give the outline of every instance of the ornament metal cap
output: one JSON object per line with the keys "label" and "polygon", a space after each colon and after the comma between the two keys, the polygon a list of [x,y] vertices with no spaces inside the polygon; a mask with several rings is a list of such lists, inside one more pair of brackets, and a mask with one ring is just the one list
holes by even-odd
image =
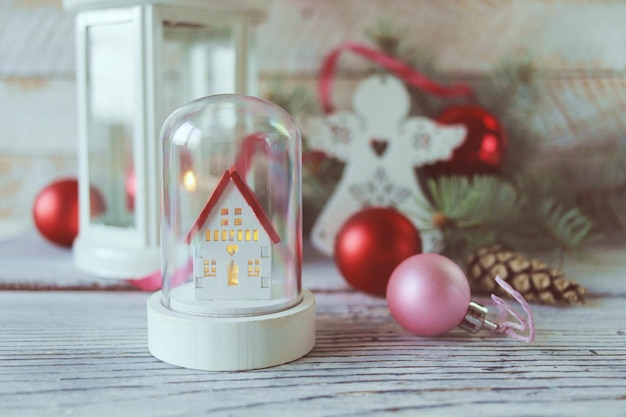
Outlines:
{"label": "ornament metal cap", "polygon": [[488,311],[487,308],[473,301],[470,301],[467,312],[462,322],[457,326],[460,328],[471,333],[476,333],[482,329],[483,327],[489,330],[494,331],[498,328],[497,324],[487,319],[486,316]]}

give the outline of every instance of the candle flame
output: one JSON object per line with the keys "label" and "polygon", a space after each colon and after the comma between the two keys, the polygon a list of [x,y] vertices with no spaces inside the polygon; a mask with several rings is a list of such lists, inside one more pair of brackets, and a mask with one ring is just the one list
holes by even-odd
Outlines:
{"label": "candle flame", "polygon": [[196,188],[196,178],[194,172],[190,170],[184,174],[183,178],[183,182],[184,186],[187,191],[194,191]]}

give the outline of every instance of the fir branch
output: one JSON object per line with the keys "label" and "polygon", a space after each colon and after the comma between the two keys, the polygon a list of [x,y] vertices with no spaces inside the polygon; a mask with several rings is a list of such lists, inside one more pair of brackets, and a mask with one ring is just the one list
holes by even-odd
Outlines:
{"label": "fir branch", "polygon": [[579,248],[589,240],[596,239],[598,235],[591,235],[594,227],[594,223],[576,207],[567,208],[563,205],[551,198],[546,198],[541,205],[539,212],[545,228],[554,242],[554,251],[564,253],[571,252]]}
{"label": "fir branch", "polygon": [[[540,186],[532,185],[535,180],[526,178],[517,182],[517,186],[499,177],[482,175],[470,178],[458,176],[445,177],[427,182],[431,200],[429,211],[432,227],[440,229],[443,239],[444,254],[456,258],[461,258],[482,246],[499,243],[516,250],[527,253],[547,252],[559,258],[565,254],[581,254],[583,246],[591,242],[599,236],[593,233],[593,223],[581,210],[554,197],[549,197],[551,185]],[[428,207],[422,202],[423,209]]]}
{"label": "fir branch", "polygon": [[533,104],[537,102],[539,98],[537,87],[534,77],[534,63],[530,54],[516,57],[506,57],[499,62],[490,76],[490,82],[488,86],[484,88],[481,96],[485,102],[485,106],[491,109],[505,112],[509,109],[515,108],[517,112],[521,111],[526,114],[533,111]]}
{"label": "fir branch", "polygon": [[623,234],[626,229],[626,149],[621,149],[607,157],[600,156],[597,161],[586,160],[582,163],[569,164],[570,176],[572,183],[577,185],[575,192],[575,197],[582,210],[594,220],[605,234]]}
{"label": "fir branch", "polygon": [[397,27],[392,21],[386,18],[381,18],[372,25],[364,29],[365,36],[372,42],[377,45],[384,52],[393,56],[397,55],[398,51],[398,47],[402,38],[402,34],[405,30]]}
{"label": "fir branch", "polygon": [[292,115],[301,115],[305,114],[309,115],[320,114],[320,109],[318,104],[313,94],[305,87],[301,85],[296,85],[290,88],[285,87],[283,81],[278,78],[274,78],[268,82],[268,90],[264,97],[267,100],[277,105],[285,110]]}
{"label": "fir branch", "polygon": [[494,176],[477,176],[470,178],[459,176],[451,176],[428,181],[428,187],[431,197],[432,226],[441,230],[443,237],[444,252],[449,256],[458,257],[479,247],[485,245],[495,243],[498,224],[508,221],[511,216],[515,217],[517,212],[517,197],[515,189],[508,183]]}

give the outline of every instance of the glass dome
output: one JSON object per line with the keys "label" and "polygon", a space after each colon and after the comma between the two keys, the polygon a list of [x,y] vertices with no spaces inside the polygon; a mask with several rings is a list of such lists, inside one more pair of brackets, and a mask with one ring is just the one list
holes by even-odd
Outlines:
{"label": "glass dome", "polygon": [[301,138],[293,119],[281,108],[271,103],[254,97],[227,94],[206,97],[186,104],[170,115],[161,130],[163,157],[161,240],[162,256],[162,303],[165,308],[185,314],[230,317],[259,315],[285,310],[301,302]]}

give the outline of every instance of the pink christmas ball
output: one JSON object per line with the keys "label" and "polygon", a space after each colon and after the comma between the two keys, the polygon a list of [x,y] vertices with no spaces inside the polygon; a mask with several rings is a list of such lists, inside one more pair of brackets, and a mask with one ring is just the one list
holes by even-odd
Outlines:
{"label": "pink christmas ball", "polygon": [[417,335],[427,337],[445,334],[461,323],[467,311],[470,300],[470,290],[468,281],[462,270],[451,260],[438,254],[428,253],[411,256],[398,265],[392,273],[387,286],[387,301],[391,314],[402,327]]}

